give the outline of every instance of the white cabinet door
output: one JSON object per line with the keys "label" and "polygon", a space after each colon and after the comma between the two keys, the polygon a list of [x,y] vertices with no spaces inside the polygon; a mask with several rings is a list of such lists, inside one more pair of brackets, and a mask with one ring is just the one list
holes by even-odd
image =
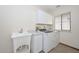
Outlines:
{"label": "white cabinet door", "polygon": [[48,24],[52,24],[52,16],[45,12],[41,10],[38,10],[37,13],[37,18],[36,22],[39,23]]}
{"label": "white cabinet door", "polygon": [[36,53],[40,52],[42,49],[42,34],[37,34],[32,36],[31,47],[31,52]]}
{"label": "white cabinet door", "polygon": [[53,41],[58,42],[60,41],[60,35],[59,34],[61,33],[57,32],[54,32],[53,38],[54,36],[55,40]]}

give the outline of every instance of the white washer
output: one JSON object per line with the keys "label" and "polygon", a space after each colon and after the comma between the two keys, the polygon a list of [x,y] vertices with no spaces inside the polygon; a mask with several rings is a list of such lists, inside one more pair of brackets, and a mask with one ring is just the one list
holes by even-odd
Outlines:
{"label": "white washer", "polygon": [[43,47],[42,46],[42,42],[43,44],[42,39],[43,39],[42,34],[41,32],[29,32],[32,33],[32,37],[31,44],[31,52],[33,53],[37,53],[41,51],[42,51]]}

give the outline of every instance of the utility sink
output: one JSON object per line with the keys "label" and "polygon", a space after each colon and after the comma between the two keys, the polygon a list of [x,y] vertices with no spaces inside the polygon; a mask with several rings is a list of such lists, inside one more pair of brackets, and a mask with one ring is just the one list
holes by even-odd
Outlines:
{"label": "utility sink", "polygon": [[13,44],[13,52],[18,53],[30,53],[30,47],[31,35],[33,34],[26,32],[24,32],[20,33],[16,32],[14,33],[13,33],[11,37]]}
{"label": "utility sink", "polygon": [[24,36],[31,35],[33,34],[26,32],[21,33],[15,32],[17,33],[12,33],[12,34],[11,38],[15,38]]}

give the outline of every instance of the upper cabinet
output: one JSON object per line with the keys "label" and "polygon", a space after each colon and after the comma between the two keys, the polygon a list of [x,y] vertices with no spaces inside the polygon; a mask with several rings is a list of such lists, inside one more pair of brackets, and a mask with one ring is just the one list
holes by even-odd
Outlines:
{"label": "upper cabinet", "polygon": [[41,10],[38,10],[37,13],[37,18],[36,23],[47,24],[52,24],[52,15],[49,14]]}

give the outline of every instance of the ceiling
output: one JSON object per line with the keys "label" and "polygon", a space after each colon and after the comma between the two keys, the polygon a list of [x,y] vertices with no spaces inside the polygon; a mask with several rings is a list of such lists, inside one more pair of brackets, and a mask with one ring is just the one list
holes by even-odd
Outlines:
{"label": "ceiling", "polygon": [[49,13],[51,13],[55,10],[61,7],[61,5],[40,5],[36,6],[38,7],[45,11]]}

